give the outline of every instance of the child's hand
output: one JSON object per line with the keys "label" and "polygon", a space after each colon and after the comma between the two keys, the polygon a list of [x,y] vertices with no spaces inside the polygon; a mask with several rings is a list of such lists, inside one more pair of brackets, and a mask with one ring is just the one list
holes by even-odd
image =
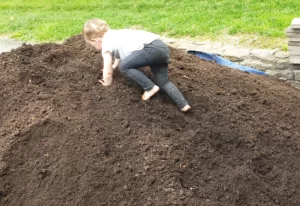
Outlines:
{"label": "child's hand", "polygon": [[107,86],[105,82],[103,81],[105,80],[100,80],[97,82],[100,82],[103,86]]}
{"label": "child's hand", "polygon": [[112,75],[110,72],[107,77],[102,79],[103,80],[98,80],[98,82],[99,82],[104,86],[110,86],[111,85],[113,80]]}

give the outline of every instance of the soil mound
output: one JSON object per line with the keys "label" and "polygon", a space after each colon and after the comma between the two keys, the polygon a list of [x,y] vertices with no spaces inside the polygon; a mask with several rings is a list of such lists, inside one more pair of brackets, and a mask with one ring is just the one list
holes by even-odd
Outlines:
{"label": "soil mound", "polygon": [[[300,91],[289,85],[272,78],[250,74],[220,66],[212,62],[208,62],[179,50],[171,48],[170,78],[180,89],[188,99],[193,109],[187,114],[182,114],[162,92],[146,103],[140,100],[142,90],[134,83],[125,79],[117,70],[114,74],[114,84],[110,87],[104,87],[97,82],[101,77],[102,60],[100,53],[87,46],[80,35],[71,38],[63,44],[24,45],[18,49],[0,54],[0,205],[12,206],[69,205],[129,205],[186,205],[225,206],[261,205],[268,206],[281,205],[300,206]],[[143,69],[149,74],[148,67]]]}

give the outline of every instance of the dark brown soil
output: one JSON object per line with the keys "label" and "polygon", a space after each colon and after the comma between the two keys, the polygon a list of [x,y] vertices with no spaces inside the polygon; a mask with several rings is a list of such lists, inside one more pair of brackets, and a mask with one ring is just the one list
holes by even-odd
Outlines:
{"label": "dark brown soil", "polygon": [[20,48],[0,55],[0,205],[11,206],[68,206],[111,205],[124,206],[163,205],[230,206],[272,206],[276,205],[289,206],[300,206],[300,91],[285,83],[270,77],[249,74],[208,62],[178,50],[171,48],[170,78],[183,92],[193,108],[188,114],[181,113],[165,94],[160,93],[148,102],[142,102],[140,98],[142,91],[137,85],[125,79],[119,72],[115,72],[114,84],[110,87],[103,87],[98,81],[101,77],[102,60],[100,54],[86,46],[81,36],[75,36],[62,44],[24,45]]}

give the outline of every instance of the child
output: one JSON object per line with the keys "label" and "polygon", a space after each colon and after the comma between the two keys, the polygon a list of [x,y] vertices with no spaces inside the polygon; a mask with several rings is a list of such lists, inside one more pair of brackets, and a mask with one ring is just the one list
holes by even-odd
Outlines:
{"label": "child", "polygon": [[[98,19],[91,19],[85,23],[83,31],[85,41],[93,46],[98,50],[102,50],[103,64],[103,79],[98,81],[104,86],[108,86],[112,84],[113,76],[112,78],[113,70],[118,67],[122,74],[139,84],[145,91],[142,96],[142,100],[146,101],[156,94],[160,89],[166,93],[176,104],[182,112],[186,112],[191,109],[187,101],[177,87],[173,83],[168,80],[168,67],[170,56],[168,47],[164,42],[160,40],[158,35],[146,31],[125,29],[119,30],[112,30],[104,20]],[[146,66],[150,67],[154,77],[154,83],[142,72],[138,69]],[[113,58],[115,59],[113,64]]]}

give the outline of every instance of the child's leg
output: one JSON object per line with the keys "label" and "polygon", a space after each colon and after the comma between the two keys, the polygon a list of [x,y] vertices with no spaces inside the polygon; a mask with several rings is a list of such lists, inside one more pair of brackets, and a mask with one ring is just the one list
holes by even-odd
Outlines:
{"label": "child's leg", "polygon": [[160,89],[156,84],[151,90],[147,91],[146,90],[142,96],[142,100],[146,101],[147,100],[148,100],[160,90]]}
{"label": "child's leg", "polygon": [[160,88],[163,91],[173,100],[181,111],[185,112],[189,110],[191,108],[181,92],[180,91],[168,78],[168,65],[167,63],[159,65],[151,66],[151,69],[154,75],[154,80],[156,83]]}
{"label": "child's leg", "polygon": [[139,70],[140,67],[144,67],[148,65],[150,63],[147,60],[145,52],[141,50],[140,50],[133,52],[133,53],[123,60],[119,66],[119,68],[122,74],[123,74],[128,78],[134,81],[140,85],[145,91],[145,92],[142,96],[143,101],[144,100],[148,100],[149,99],[155,94],[159,91],[159,87],[154,84],[144,73]]}

